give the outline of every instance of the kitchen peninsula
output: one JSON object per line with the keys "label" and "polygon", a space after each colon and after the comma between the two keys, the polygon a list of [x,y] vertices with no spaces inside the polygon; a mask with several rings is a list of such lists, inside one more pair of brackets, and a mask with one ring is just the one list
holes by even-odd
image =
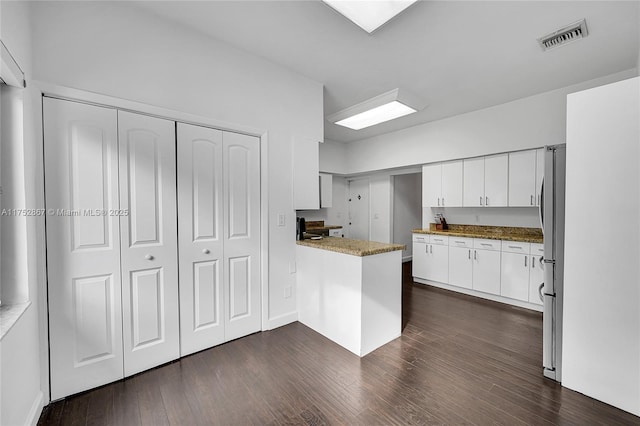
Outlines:
{"label": "kitchen peninsula", "polygon": [[401,312],[402,277],[401,266],[403,245],[330,237],[319,240],[302,240],[297,242],[297,289],[299,321],[357,355],[361,357],[401,335]]}

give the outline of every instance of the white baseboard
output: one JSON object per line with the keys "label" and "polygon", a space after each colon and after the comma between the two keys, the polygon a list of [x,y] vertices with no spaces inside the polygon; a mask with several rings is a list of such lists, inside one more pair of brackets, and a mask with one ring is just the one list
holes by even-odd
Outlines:
{"label": "white baseboard", "polygon": [[413,280],[418,283],[440,288],[481,298],[528,309],[540,312],[543,312],[543,306],[508,298],[502,296],[485,293],[470,289],[454,286],[448,284],[436,282],[413,277]]}
{"label": "white baseboard", "polygon": [[26,420],[24,424],[33,426],[37,425],[39,419],[44,407],[44,399],[42,391],[39,391],[35,399],[29,412]]}
{"label": "white baseboard", "polygon": [[267,323],[267,330],[271,330],[291,323],[298,321],[298,315],[297,311],[281,315],[274,318],[270,318]]}
{"label": "white baseboard", "polygon": [[407,262],[412,261],[412,255],[408,255],[410,256],[404,256],[402,259],[402,263],[403,263]]}

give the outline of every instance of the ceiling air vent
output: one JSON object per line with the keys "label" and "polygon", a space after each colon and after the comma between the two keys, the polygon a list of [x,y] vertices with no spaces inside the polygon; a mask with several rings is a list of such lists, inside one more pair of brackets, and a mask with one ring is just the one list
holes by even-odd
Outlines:
{"label": "ceiling air vent", "polygon": [[581,20],[559,29],[538,39],[540,46],[546,51],[569,43],[578,40],[587,36],[588,32],[585,19]]}

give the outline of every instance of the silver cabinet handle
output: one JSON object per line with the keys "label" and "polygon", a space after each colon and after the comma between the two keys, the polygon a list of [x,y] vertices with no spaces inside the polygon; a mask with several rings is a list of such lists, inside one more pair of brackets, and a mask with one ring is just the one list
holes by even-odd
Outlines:
{"label": "silver cabinet handle", "polygon": [[474,260],[477,260],[477,252],[478,251],[474,250]]}
{"label": "silver cabinet handle", "polygon": [[425,244],[425,251],[428,255],[429,249],[428,244]]}
{"label": "silver cabinet handle", "polygon": [[527,260],[528,256],[524,256],[524,266],[527,267]]}
{"label": "silver cabinet handle", "polygon": [[202,253],[207,254],[211,253],[210,252],[210,250],[206,248],[202,250]]}
{"label": "silver cabinet handle", "polygon": [[437,201],[438,206],[440,206],[440,199],[438,196]]}
{"label": "silver cabinet handle", "polygon": [[535,268],[535,258],[536,260],[535,256],[532,256],[531,261],[531,267],[534,268]]}
{"label": "silver cabinet handle", "polygon": [[508,248],[515,249],[522,249],[522,247],[518,246],[513,246],[509,245]]}
{"label": "silver cabinet handle", "polygon": [[430,248],[430,252],[432,255],[433,251],[432,250],[433,246],[432,244]]}
{"label": "silver cabinet handle", "polygon": [[479,243],[483,246],[491,247],[492,245],[493,244],[485,243]]}
{"label": "silver cabinet handle", "polygon": [[489,206],[489,201],[487,196],[485,196],[485,206]]}
{"label": "silver cabinet handle", "polygon": [[483,198],[484,197],[480,196],[480,206],[484,205],[483,204]]}
{"label": "silver cabinet handle", "polygon": [[148,260],[153,260],[154,258],[155,257],[150,254],[146,254],[148,255],[145,255],[145,259]]}
{"label": "silver cabinet handle", "polygon": [[468,253],[468,258],[470,261],[471,257],[471,251],[469,248]]}
{"label": "silver cabinet handle", "polygon": [[442,206],[445,206],[445,200],[443,196],[442,199]]}
{"label": "silver cabinet handle", "polygon": [[535,196],[531,195],[530,200],[530,205],[532,205],[533,207],[534,199],[533,201],[534,197]]}

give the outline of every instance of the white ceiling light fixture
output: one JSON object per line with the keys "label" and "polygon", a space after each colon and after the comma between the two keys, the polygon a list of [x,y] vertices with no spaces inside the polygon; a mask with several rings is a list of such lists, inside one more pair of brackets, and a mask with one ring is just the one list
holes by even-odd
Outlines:
{"label": "white ceiling light fixture", "polygon": [[357,25],[368,33],[371,33],[400,13],[418,0],[321,0]]}
{"label": "white ceiling light fixture", "polygon": [[398,89],[395,89],[348,108],[327,116],[327,120],[338,125],[355,130],[359,130],[371,126],[417,112],[425,107],[419,100]]}

